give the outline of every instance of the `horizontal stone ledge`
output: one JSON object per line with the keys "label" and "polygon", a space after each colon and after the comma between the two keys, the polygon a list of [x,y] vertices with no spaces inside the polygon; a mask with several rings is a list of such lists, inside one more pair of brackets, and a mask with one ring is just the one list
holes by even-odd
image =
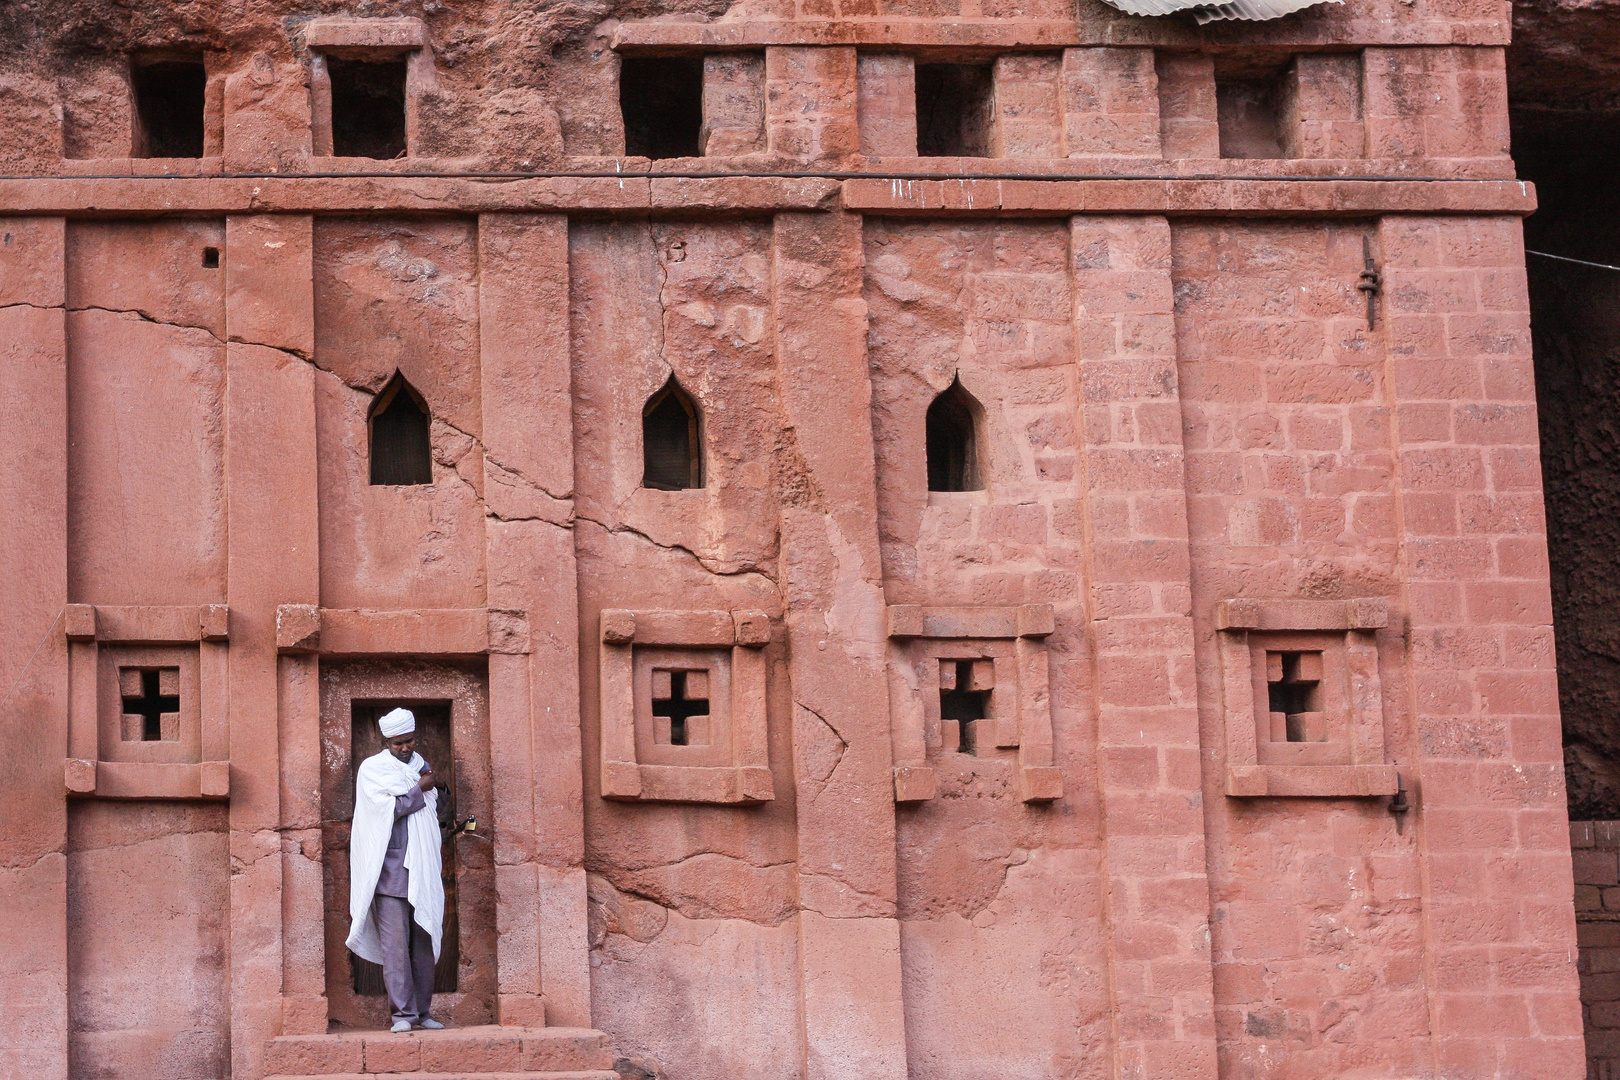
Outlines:
{"label": "horizontal stone ledge", "polygon": [[84,216],[281,213],[335,214],[419,212],[438,213],[551,212],[605,214],[643,214],[648,212],[757,213],[835,208],[839,180],[823,177],[722,176],[705,178],[626,176],[473,177],[469,176],[326,176],[244,177],[210,176],[176,177],[124,176],[25,178],[0,178],[0,214]]}
{"label": "horizontal stone ledge", "polygon": [[[715,22],[671,21],[626,22],[615,29],[612,47],[629,53],[743,49],[770,46],[880,46],[928,48],[1041,49],[1087,46],[1152,46],[1212,48],[1209,31],[1170,19],[1142,19],[1102,12],[1090,16],[1083,10],[1080,19],[956,18],[723,19]],[[1504,46],[1509,43],[1510,21],[1503,17],[1474,20],[1433,19],[1424,21],[1395,20],[1369,12],[1363,16],[1319,21],[1306,28],[1293,19],[1282,25],[1244,23],[1241,36],[1228,38],[1226,47],[1237,52],[1259,45],[1307,49],[1333,45],[1408,46],[1443,45]]]}
{"label": "horizontal stone ledge", "polygon": [[222,800],[230,796],[230,763],[225,761],[180,762],[101,761],[68,758],[64,763],[65,788],[70,795],[105,799]]}
{"label": "horizontal stone ledge", "polygon": [[811,177],[727,176],[683,178],[554,177],[504,180],[436,177],[133,178],[0,179],[0,213],[78,217],[274,213],[327,214],[380,213],[558,213],[613,216],[650,213],[752,214],[844,208],[869,214],[950,217],[997,216],[1046,217],[1085,214],[1156,214],[1176,216],[1370,216],[1386,214],[1527,215],[1536,210],[1535,186],[1521,180],[1236,178],[916,179],[831,174]]}
{"label": "horizontal stone ledge", "polygon": [[1351,765],[1228,765],[1224,792],[1228,797],[1348,798],[1363,798],[1395,795],[1400,786],[1395,766],[1388,764],[1355,764]]}
{"label": "horizontal stone ledge", "polygon": [[528,624],[524,612],[483,609],[439,609],[379,610],[318,608],[311,605],[282,605],[277,612],[277,649],[283,654],[433,656],[468,656],[488,654],[526,655],[530,650]]}
{"label": "horizontal stone ledge", "polygon": [[64,608],[63,621],[66,639],[77,642],[158,643],[223,642],[228,640],[229,608],[223,604],[180,606],[133,606],[70,604]]}
{"label": "horizontal stone ledge", "polygon": [[1537,208],[1534,185],[1516,180],[1291,180],[1222,179],[1018,180],[890,180],[873,178],[844,180],[842,205],[847,209],[888,216],[1065,216],[1081,214],[1153,213],[1174,216],[1365,216],[1387,214],[1529,215]]}

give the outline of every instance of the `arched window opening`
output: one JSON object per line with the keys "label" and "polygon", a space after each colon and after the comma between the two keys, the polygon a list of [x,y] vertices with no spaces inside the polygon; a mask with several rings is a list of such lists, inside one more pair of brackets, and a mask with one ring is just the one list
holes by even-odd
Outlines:
{"label": "arched window opening", "polygon": [[976,443],[976,402],[956,380],[930,404],[926,416],[926,442],[928,485],[929,491],[966,491],[981,490]]}
{"label": "arched window opening", "polygon": [[704,483],[702,472],[702,451],[699,415],[696,405],[672,376],[664,386],[648,400],[643,413],[644,487],[665,490],[701,488]]}
{"label": "arched window opening", "polygon": [[433,483],[430,441],[430,414],[422,398],[401,374],[397,373],[375,402],[370,419],[370,484],[375,485],[419,485]]}

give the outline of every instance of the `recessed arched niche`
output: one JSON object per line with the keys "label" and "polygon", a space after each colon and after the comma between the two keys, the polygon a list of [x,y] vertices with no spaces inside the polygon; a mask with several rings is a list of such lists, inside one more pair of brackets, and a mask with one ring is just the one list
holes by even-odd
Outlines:
{"label": "recessed arched niche", "polygon": [[433,483],[430,434],[431,414],[422,396],[397,372],[376,400],[369,418],[370,484],[374,486],[424,485]]}
{"label": "recessed arched niche", "polygon": [[978,491],[983,489],[978,443],[982,408],[957,379],[936,397],[927,410],[925,439],[927,459],[928,490],[932,492]]}
{"label": "recessed arched niche", "polygon": [[694,401],[672,376],[647,402],[642,416],[644,464],[642,487],[664,490],[680,490],[704,487],[701,415]]}

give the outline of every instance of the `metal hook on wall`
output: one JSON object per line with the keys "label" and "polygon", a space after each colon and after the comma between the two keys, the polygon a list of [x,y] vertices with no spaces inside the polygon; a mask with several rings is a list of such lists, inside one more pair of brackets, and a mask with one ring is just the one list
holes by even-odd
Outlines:
{"label": "metal hook on wall", "polygon": [[1411,808],[1410,804],[1407,799],[1407,788],[1401,773],[1396,772],[1397,791],[1391,798],[1388,808],[1390,813],[1395,816],[1398,836],[1404,833],[1405,816]]}
{"label": "metal hook on wall", "polygon": [[1369,236],[1363,235],[1364,267],[1359,276],[1357,287],[1366,297],[1367,323],[1369,331],[1375,326],[1375,297],[1379,294],[1381,287],[1381,277],[1373,260]]}

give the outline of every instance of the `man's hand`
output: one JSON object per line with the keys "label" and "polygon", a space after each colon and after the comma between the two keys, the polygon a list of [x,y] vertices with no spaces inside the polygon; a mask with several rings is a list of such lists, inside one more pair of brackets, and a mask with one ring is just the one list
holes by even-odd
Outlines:
{"label": "man's hand", "polygon": [[420,776],[418,785],[421,791],[425,792],[431,789],[435,786],[434,775],[430,767],[425,766]]}

